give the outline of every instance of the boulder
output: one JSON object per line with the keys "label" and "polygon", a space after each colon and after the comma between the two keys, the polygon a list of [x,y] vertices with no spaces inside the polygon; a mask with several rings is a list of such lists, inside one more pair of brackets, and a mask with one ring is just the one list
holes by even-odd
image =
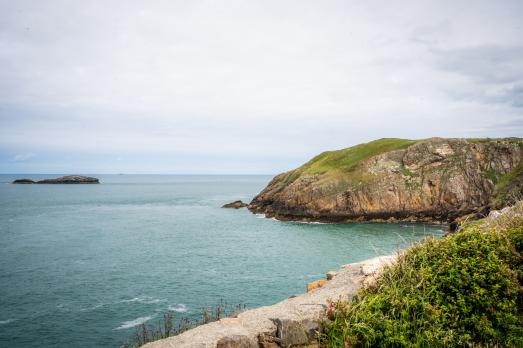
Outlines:
{"label": "boulder", "polygon": [[279,344],[280,340],[280,339],[272,335],[266,333],[262,333],[258,335],[258,343],[260,348],[281,348]]}
{"label": "boulder", "polygon": [[258,348],[258,342],[247,336],[241,335],[232,335],[230,336],[224,337],[219,340],[216,345],[216,348]]}
{"label": "boulder", "polygon": [[248,204],[241,201],[242,200],[238,200],[230,203],[228,203],[222,206],[222,208],[230,208],[237,209],[245,207],[249,206],[248,205]]}
{"label": "boulder", "polygon": [[277,337],[281,347],[292,347],[306,345],[316,340],[319,327],[318,323],[308,319],[301,321],[286,319],[275,319],[274,322],[277,327]]}
{"label": "boulder", "polygon": [[306,285],[307,292],[309,292],[317,288],[319,288],[325,285],[326,284],[326,280],[325,279],[321,279],[307,284],[307,287]]}
{"label": "boulder", "polygon": [[333,271],[328,271],[330,272],[327,272],[326,276],[327,280],[331,280],[335,277],[333,276],[336,276],[337,272]]}

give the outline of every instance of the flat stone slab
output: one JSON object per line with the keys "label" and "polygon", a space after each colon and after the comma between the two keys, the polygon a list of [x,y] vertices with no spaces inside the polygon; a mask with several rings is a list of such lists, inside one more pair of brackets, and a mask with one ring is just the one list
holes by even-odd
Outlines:
{"label": "flat stone slab", "polygon": [[[200,348],[216,348],[219,341],[221,346],[238,342],[258,342],[259,336],[264,335],[278,337],[278,324],[282,328],[283,323],[287,324],[289,322],[305,323],[306,329],[310,332],[310,322],[315,322],[323,315],[328,301],[347,300],[353,297],[362,286],[372,283],[385,266],[392,264],[396,257],[395,255],[378,257],[360,262],[346,265],[339,270],[334,278],[321,287],[304,294],[293,297],[272,305],[249,310],[239,314],[236,318],[225,318],[219,321],[199,326],[176,336],[171,337],[146,344],[145,348],[186,348],[191,347]],[[300,333],[293,332],[292,336],[301,339]]]}

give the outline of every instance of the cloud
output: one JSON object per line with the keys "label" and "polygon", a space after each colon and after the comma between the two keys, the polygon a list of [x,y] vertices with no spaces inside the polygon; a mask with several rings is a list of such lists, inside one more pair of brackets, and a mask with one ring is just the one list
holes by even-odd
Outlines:
{"label": "cloud", "polygon": [[439,66],[443,69],[461,74],[481,83],[514,83],[523,81],[523,44],[518,46],[502,46],[489,44],[485,45],[445,50],[438,50],[434,52],[437,58]]}
{"label": "cloud", "polygon": [[22,162],[27,161],[32,158],[35,157],[35,154],[31,153],[24,153],[22,154],[17,154],[13,156],[10,160],[12,162]]}
{"label": "cloud", "polygon": [[[80,4],[55,0],[43,2],[0,0],[0,171],[69,171],[81,168],[93,172],[143,171],[236,173],[277,172],[292,168],[319,152],[388,136],[419,138],[434,136],[489,136],[522,135],[523,50],[520,21],[523,5],[520,1],[491,2],[407,1],[400,4],[382,1],[355,2],[271,1],[157,1],[150,3],[127,1],[88,1]],[[10,161],[13,153],[39,153],[29,164]]]}

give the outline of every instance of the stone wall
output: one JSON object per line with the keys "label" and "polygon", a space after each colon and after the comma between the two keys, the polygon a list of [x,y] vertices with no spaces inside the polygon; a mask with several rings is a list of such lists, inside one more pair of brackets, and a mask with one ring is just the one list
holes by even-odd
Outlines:
{"label": "stone wall", "polygon": [[200,326],[178,335],[150,343],[143,347],[150,348],[184,348],[188,347],[207,348],[269,348],[306,346],[315,347],[318,328],[318,319],[324,314],[328,300],[348,299],[352,298],[358,289],[373,282],[384,266],[394,261],[395,256],[383,256],[360,262],[343,266],[326,284],[307,293],[293,297],[273,305],[258,308],[246,311],[233,318],[225,318],[219,321]]}

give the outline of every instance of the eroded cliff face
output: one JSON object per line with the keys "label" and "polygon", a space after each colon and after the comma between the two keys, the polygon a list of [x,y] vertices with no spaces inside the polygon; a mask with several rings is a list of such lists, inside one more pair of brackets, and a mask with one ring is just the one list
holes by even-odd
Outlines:
{"label": "eroded cliff face", "polygon": [[[295,170],[278,175],[270,183],[248,206],[251,211],[283,219],[334,221],[394,220],[446,222],[469,213],[487,209],[497,182],[517,166],[523,158],[523,139],[512,138],[499,140],[479,139],[472,140],[434,138],[406,143],[405,139],[399,149],[373,154],[367,149],[379,146],[381,142],[395,139],[384,139],[361,145],[356,149],[372,154],[353,163],[343,157],[345,153],[329,152],[326,156],[337,156],[336,160],[352,164],[338,166],[332,161],[320,159],[329,165],[318,166],[316,159]],[[349,155],[354,156],[354,151],[348,150]]]}

